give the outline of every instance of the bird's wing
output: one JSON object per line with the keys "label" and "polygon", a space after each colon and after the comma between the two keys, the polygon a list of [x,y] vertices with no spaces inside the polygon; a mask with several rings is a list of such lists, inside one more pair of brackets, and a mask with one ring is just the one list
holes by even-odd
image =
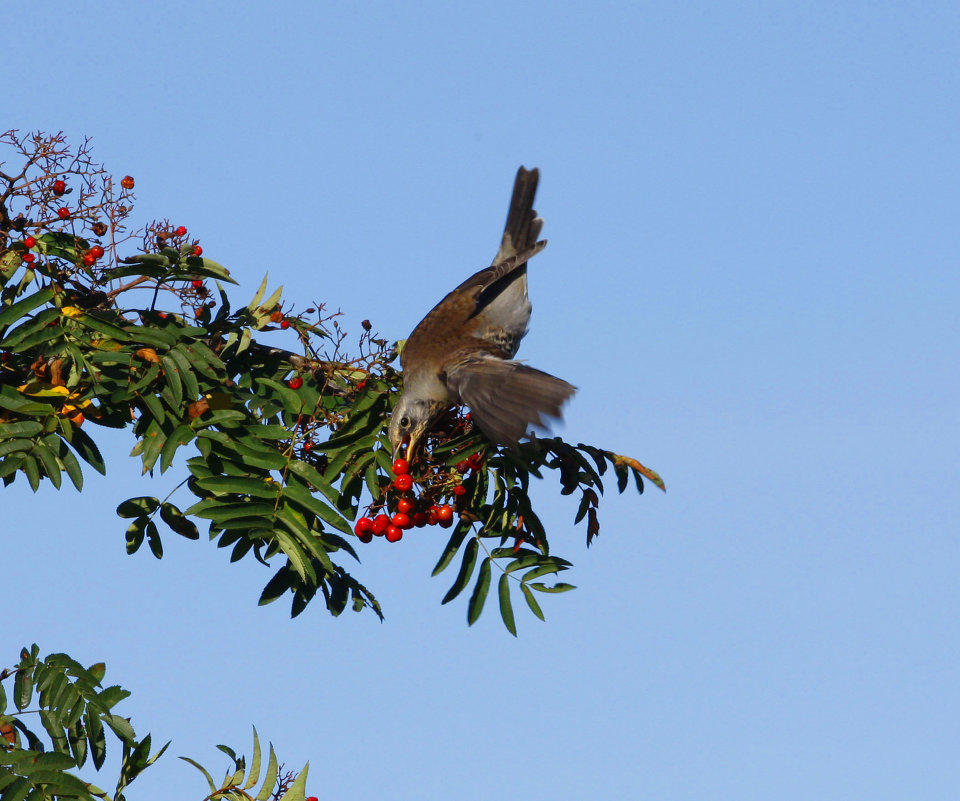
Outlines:
{"label": "bird's wing", "polygon": [[544,417],[561,418],[561,406],[575,393],[576,388],[563,380],[515,361],[509,361],[479,353],[456,362],[446,371],[446,383],[470,409],[474,420],[490,439],[500,444],[515,446],[532,425],[543,427],[545,423]]}

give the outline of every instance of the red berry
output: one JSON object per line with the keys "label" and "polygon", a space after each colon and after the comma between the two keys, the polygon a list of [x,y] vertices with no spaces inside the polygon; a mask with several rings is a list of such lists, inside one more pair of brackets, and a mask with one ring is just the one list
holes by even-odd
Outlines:
{"label": "red berry", "polygon": [[384,533],[391,524],[390,519],[386,514],[379,514],[373,519],[372,526],[372,530],[375,535],[380,536],[384,534]]}
{"label": "red berry", "polygon": [[436,525],[438,522],[438,517],[437,513],[439,507],[433,505],[426,514],[426,524],[430,526]]}
{"label": "red berry", "polygon": [[195,309],[194,313],[195,317],[199,318],[203,313],[205,306],[202,306],[196,309]]}
{"label": "red berry", "polygon": [[414,501],[408,498],[403,498],[399,500],[397,507],[397,512],[409,514],[415,507]]}
{"label": "red berry", "polygon": [[66,184],[64,180],[58,180],[53,183],[53,193],[59,196],[62,195],[66,192]]}
{"label": "red berry", "polygon": [[29,252],[22,255],[22,261],[29,263],[34,262],[36,257],[35,254]]}
{"label": "red berry", "polygon": [[193,251],[193,255],[198,257],[202,255],[203,251],[203,248],[199,245],[195,245]]}
{"label": "red berry", "polygon": [[300,388],[303,384],[303,379],[299,376],[290,379],[287,383],[288,387],[295,390]]}
{"label": "red berry", "polygon": [[394,482],[395,487],[400,491],[405,492],[411,490],[413,485],[413,478],[408,474],[402,474],[397,476]]}
{"label": "red berry", "polygon": [[453,508],[450,506],[445,504],[438,507],[437,512],[437,518],[441,523],[452,520],[453,514]]}
{"label": "red berry", "polygon": [[308,452],[312,450],[314,446],[313,442],[309,440],[307,440],[303,445],[303,451]]}
{"label": "red berry", "polygon": [[204,285],[203,280],[199,279],[195,279],[191,281],[191,286],[196,289],[201,289]]}
{"label": "red berry", "polygon": [[355,524],[354,531],[358,536],[372,532],[373,528],[373,522],[369,517],[363,516],[358,519]]}
{"label": "red berry", "polygon": [[187,233],[187,229],[183,226],[179,226],[174,230],[174,235],[178,237],[184,237]]}
{"label": "red berry", "polygon": [[402,512],[398,512],[393,516],[392,521],[393,525],[401,529],[407,529],[411,527],[412,523],[408,514]]}
{"label": "red berry", "polygon": [[92,253],[88,252],[83,255],[82,260],[83,264],[87,266],[91,266],[96,263],[96,259]]}
{"label": "red berry", "polygon": [[94,257],[96,259],[103,257],[105,251],[100,245],[96,245],[90,248],[90,252]]}
{"label": "red berry", "polygon": [[409,462],[403,458],[399,458],[394,461],[392,466],[394,474],[398,476],[409,473]]}
{"label": "red berry", "polygon": [[121,186],[125,189],[129,190],[133,189],[135,184],[133,176],[126,175],[121,181]]}
{"label": "red berry", "polygon": [[280,328],[283,329],[287,329],[291,326],[289,320],[285,319],[280,322]]}
{"label": "red berry", "polygon": [[447,519],[439,520],[439,525],[443,528],[450,528],[453,524],[452,518]]}
{"label": "red berry", "polygon": [[422,528],[427,524],[428,518],[427,514],[423,512],[417,512],[412,516],[413,525],[418,528]]}
{"label": "red berry", "polygon": [[32,236],[27,236],[23,241],[24,246],[29,249],[30,249],[36,246],[36,239]]}
{"label": "red berry", "polygon": [[386,531],[386,539],[390,542],[396,542],[400,540],[403,535],[403,531],[399,527],[390,525]]}
{"label": "red berry", "polygon": [[0,353],[0,361],[7,362],[11,360],[12,356],[9,352],[3,351],[5,352]]}
{"label": "red berry", "polygon": [[463,485],[457,485],[453,490],[453,494],[459,497],[465,495],[467,491]]}
{"label": "red berry", "polygon": [[471,412],[467,412],[464,416],[464,419],[470,421],[468,420],[472,420],[472,416]]}
{"label": "red berry", "polygon": [[365,389],[366,385],[366,380],[361,380],[363,381],[358,382],[356,386],[357,391],[362,391]]}
{"label": "red berry", "polygon": [[456,469],[459,473],[463,474],[467,473],[470,469],[470,464],[465,460],[457,462]]}
{"label": "red berry", "polygon": [[64,220],[68,219],[71,215],[69,209],[65,207],[61,207],[56,212],[59,218]]}

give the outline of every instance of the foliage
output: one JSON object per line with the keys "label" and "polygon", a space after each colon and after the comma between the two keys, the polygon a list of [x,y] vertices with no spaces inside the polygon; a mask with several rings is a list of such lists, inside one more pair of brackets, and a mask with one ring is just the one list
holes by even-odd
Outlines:
{"label": "foliage", "polygon": [[[106,666],[101,662],[85,668],[66,654],[51,654],[41,660],[38,645],[22,649],[18,665],[0,671],[0,800],[65,798],[92,801],[100,799],[124,800],[126,788],[164,753],[169,743],[151,755],[151,734],[138,740],[129,719],[116,714],[112,709],[131,694],[117,685],[103,687]],[[209,780],[211,794],[207,798],[252,798],[236,791],[252,789],[258,782],[261,760],[260,743],[254,730],[254,750],[249,773],[245,772],[245,759],[226,746],[218,746],[233,759],[234,766],[218,789],[207,771],[192,760],[183,758],[198,767]],[[259,801],[304,801],[307,767],[297,775],[282,772],[271,744],[265,777],[255,798]],[[112,795],[75,775],[90,760],[98,772],[106,761],[108,735],[120,744],[121,754],[118,779]],[[14,710],[8,710],[8,688],[11,678]],[[28,723],[36,716],[46,736]]]}
{"label": "foliage", "polygon": [[[116,511],[127,520],[126,545],[131,554],[145,543],[158,559],[163,553],[161,526],[190,539],[200,538],[196,520],[207,521],[207,534],[236,561],[249,555],[275,571],[262,590],[261,604],[289,595],[296,616],[319,594],[333,616],[348,607],[383,615],[375,596],[346,569],[344,557],[358,558],[352,523],[359,514],[391,511],[401,496],[393,484],[385,428],[402,379],[394,366],[396,350],[364,324],[354,356],[345,355],[346,333],[322,305],[297,314],[282,304],[280,288],[269,294],[266,278],[248,304],[235,306],[223,286],[234,282],[226,268],[208,258],[187,229],[164,220],[148,224],[137,240],[126,228],[135,184],[129,176],[118,183],[88,156],[87,144],[72,152],[61,136],[7,134],[1,138],[23,164],[0,171],[0,477],[6,485],[21,477],[36,491],[43,479],[60,488],[64,474],[78,490],[83,488],[81,461],[102,474],[107,469],[95,436],[100,427],[131,429],[143,472],[168,471],[186,448],[184,488],[193,502],[140,496],[123,502]],[[644,475],[663,487],[658,477],[634,460],[584,444],[573,446],[558,439],[534,439],[515,450],[493,447],[463,414],[452,412],[432,434],[422,459],[414,468],[413,500],[423,512],[449,501],[458,515],[434,572],[444,570],[462,549],[460,569],[444,604],[468,587],[482,552],[468,608],[470,624],[479,616],[497,566],[500,609],[506,628],[517,633],[509,590],[517,585],[535,616],[544,617],[535,594],[563,592],[572,586],[537,581],[570,568],[570,562],[551,552],[545,531],[528,495],[530,476],[541,477],[544,468],[558,471],[562,494],[580,493],[576,522],[586,521],[588,545],[599,530],[598,506],[604,472],[612,466],[622,493],[632,477],[642,493]],[[300,354],[264,344],[263,339],[281,328],[297,334]]]}

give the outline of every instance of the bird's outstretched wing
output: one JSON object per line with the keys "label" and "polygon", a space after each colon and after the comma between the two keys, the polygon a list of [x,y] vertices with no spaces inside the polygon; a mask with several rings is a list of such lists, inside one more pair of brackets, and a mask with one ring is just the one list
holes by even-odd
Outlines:
{"label": "bird's outstretched wing", "polygon": [[545,427],[544,417],[561,418],[561,406],[575,393],[576,388],[561,379],[518,362],[480,354],[454,362],[448,369],[445,377],[447,384],[471,410],[473,419],[490,439],[500,444],[516,446],[519,439],[526,434],[531,426]]}

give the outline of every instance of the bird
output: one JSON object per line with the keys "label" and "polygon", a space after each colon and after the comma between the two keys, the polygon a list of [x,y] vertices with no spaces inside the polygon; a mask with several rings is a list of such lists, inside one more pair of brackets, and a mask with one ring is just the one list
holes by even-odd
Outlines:
{"label": "bird", "polygon": [[447,294],[416,326],[401,350],[403,390],[390,418],[388,435],[395,456],[403,451],[409,462],[433,425],[453,405],[467,405],[473,421],[492,443],[515,448],[531,426],[546,427],[545,418],[562,418],[561,406],[577,391],[570,383],[513,359],[528,328],[532,308],[527,292],[527,262],[544,248],[547,241],[538,239],[544,222],[533,209],[540,171],[521,166],[517,173],[500,247],[490,266],[480,270]]}

